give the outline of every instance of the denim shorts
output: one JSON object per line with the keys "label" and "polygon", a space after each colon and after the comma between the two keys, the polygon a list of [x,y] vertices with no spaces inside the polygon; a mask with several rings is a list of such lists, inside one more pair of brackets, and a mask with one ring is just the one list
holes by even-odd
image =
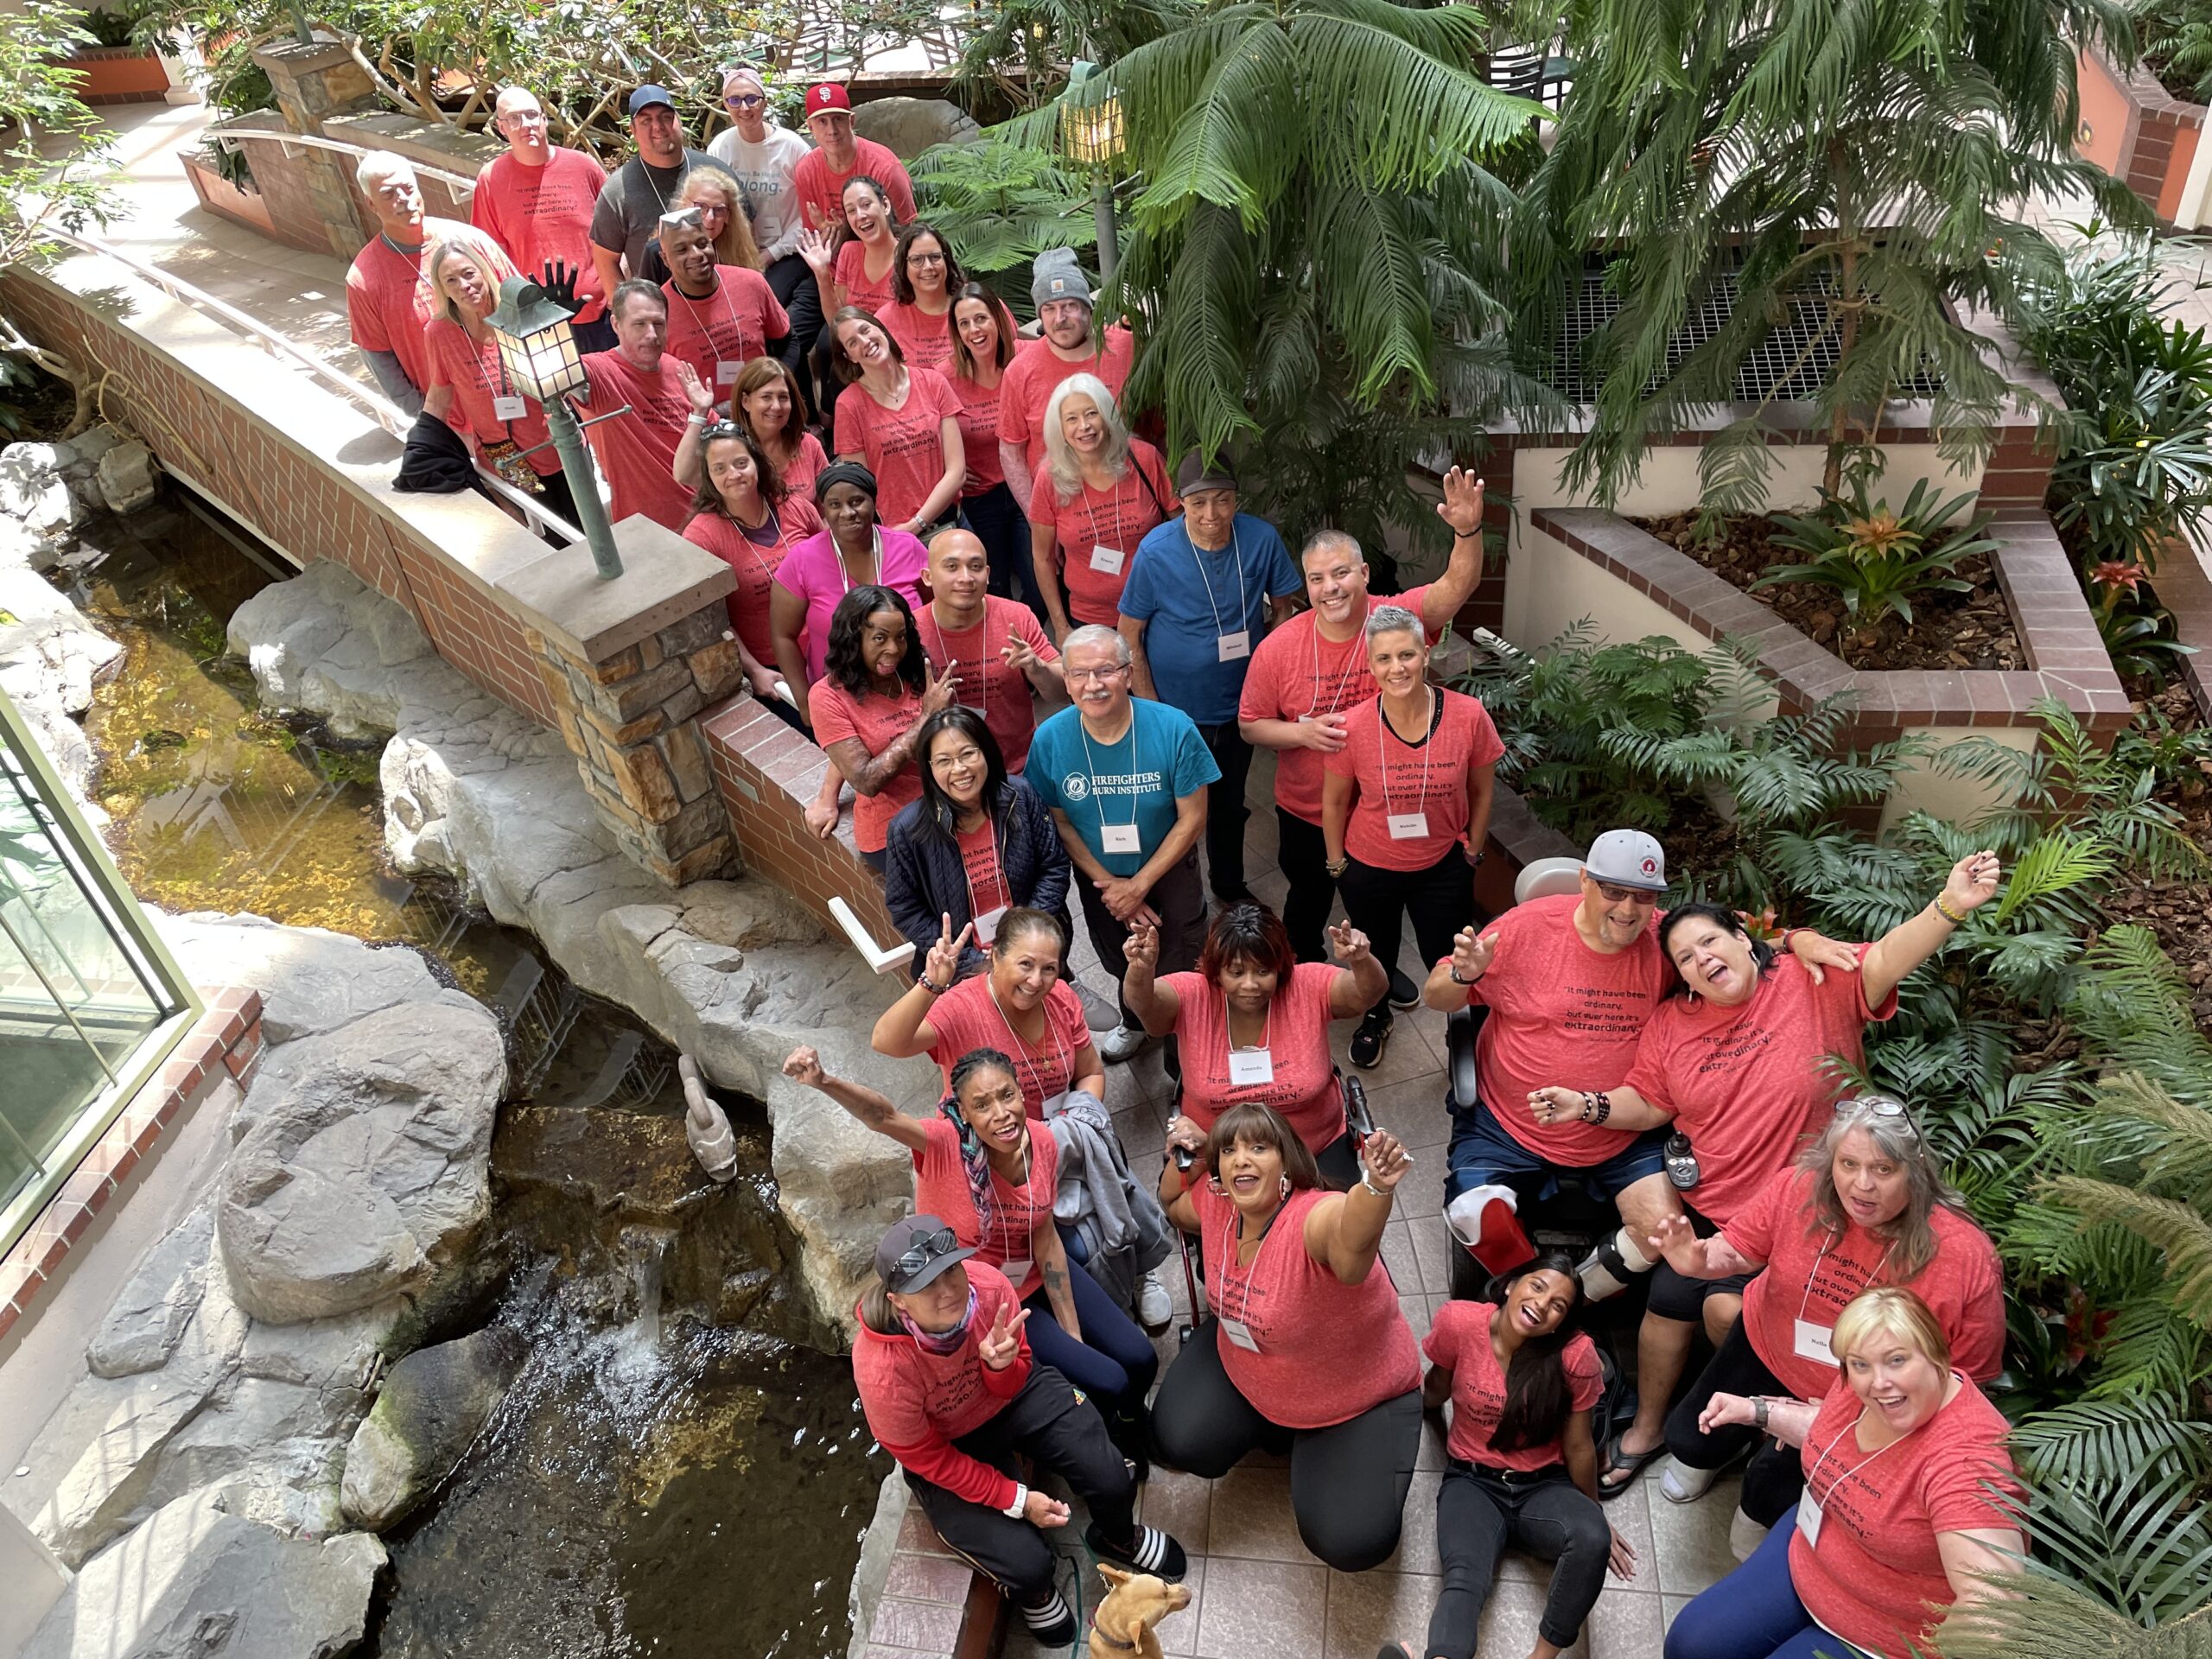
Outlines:
{"label": "denim shorts", "polygon": [[1452,1110],[1453,1129],[1447,1156],[1446,1203],[1475,1187],[1495,1182],[1519,1185],[1512,1178],[1546,1173],[1552,1178],[1526,1196],[1541,1203],[1557,1191],[1557,1176],[1563,1172],[1576,1174],[1594,1197],[1611,1202],[1627,1186],[1646,1177],[1664,1173],[1664,1129],[1641,1132],[1611,1157],[1592,1166],[1556,1166],[1521,1144],[1498,1123],[1493,1113],[1478,1099],[1471,1110]]}

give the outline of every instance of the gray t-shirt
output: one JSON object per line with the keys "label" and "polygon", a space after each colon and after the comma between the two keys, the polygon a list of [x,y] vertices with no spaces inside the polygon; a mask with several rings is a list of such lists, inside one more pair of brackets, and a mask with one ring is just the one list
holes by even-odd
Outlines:
{"label": "gray t-shirt", "polygon": [[694,166],[707,166],[722,173],[742,190],[734,173],[703,151],[686,147],[683,164],[671,168],[654,167],[634,156],[610,175],[596,201],[589,234],[594,245],[622,253],[627,275],[643,275],[647,245],[657,239],[658,218],[672,207],[683,178]]}

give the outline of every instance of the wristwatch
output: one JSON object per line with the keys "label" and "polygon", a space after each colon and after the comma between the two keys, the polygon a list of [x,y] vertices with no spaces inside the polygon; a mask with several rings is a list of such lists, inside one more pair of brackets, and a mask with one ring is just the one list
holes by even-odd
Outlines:
{"label": "wristwatch", "polygon": [[1447,961],[1447,970],[1453,983],[1465,987],[1471,987],[1479,981],[1481,975],[1463,978],[1459,973],[1455,965]]}
{"label": "wristwatch", "polygon": [[1023,1517],[1028,1491],[1025,1484],[1018,1483],[1014,1502],[1001,1512],[1012,1518],[1020,1519]]}
{"label": "wristwatch", "polygon": [[1754,1411],[1754,1425],[1757,1429],[1763,1432],[1768,1429],[1771,1402],[1765,1396],[1755,1396],[1752,1401]]}

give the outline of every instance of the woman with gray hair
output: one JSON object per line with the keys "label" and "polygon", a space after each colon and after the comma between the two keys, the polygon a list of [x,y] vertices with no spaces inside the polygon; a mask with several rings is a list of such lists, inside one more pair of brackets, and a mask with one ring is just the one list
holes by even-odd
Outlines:
{"label": "woman with gray hair", "polygon": [[1062,645],[1073,624],[1116,626],[1120,599],[1137,545],[1149,531],[1181,510],[1158,449],[1130,435],[1110,391],[1096,374],[1071,374],[1055,389],[1046,406],[1042,425],[1046,458],[1036,471],[1030,493],[1033,559],[1055,643]]}
{"label": "woman with gray hair", "polygon": [[[1326,863],[1354,926],[1368,935],[1376,957],[1388,969],[1398,964],[1403,916],[1410,911],[1421,962],[1426,965],[1452,955],[1455,934],[1474,921],[1473,874],[1485,843],[1501,739],[1480,701],[1430,683],[1427,675],[1428,647],[1421,619],[1400,605],[1383,605],[1372,611],[1364,626],[1368,664],[1380,694],[1346,710],[1343,747],[1325,758],[1322,809]],[[1370,1009],[1348,1046],[1353,1064],[1370,1070],[1380,1062],[1394,1021],[1387,995]]]}
{"label": "woman with gray hair", "polygon": [[1796,1456],[1757,1424],[1700,1430],[1700,1416],[1713,1396],[1780,1395],[1815,1402],[1827,1394],[1839,1376],[1830,1335],[1842,1310],[1871,1286],[1909,1287],[1929,1306],[1945,1333],[1959,1370],[1982,1382],[2001,1369],[2005,1328],[2002,1276],[1993,1244],[1970,1217],[1903,1103],[1884,1095],[1865,1094],[1840,1099],[1823,1135],[1716,1235],[1698,1239],[1685,1216],[1664,1222],[1649,1243],[1681,1275],[1701,1280],[1756,1272],[1744,1291],[1742,1313],[1701,1376],[1675,1407],[1666,1423],[1666,1445],[1675,1461],[1661,1482],[1663,1495],[1679,1503],[1701,1496],[1721,1469],[1757,1443],[1744,1482],[1738,1527],[1769,1528],[1796,1503],[1803,1478]]}

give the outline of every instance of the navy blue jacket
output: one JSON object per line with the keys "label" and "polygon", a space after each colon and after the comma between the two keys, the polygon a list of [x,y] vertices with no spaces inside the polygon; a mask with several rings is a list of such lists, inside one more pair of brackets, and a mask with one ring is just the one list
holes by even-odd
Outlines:
{"label": "navy blue jacket", "polygon": [[[930,950],[940,938],[944,914],[950,913],[955,937],[973,918],[964,865],[957,842],[929,832],[922,817],[929,804],[925,796],[902,808],[888,826],[884,877],[887,910],[897,926],[917,947],[911,969],[918,976]],[[1001,865],[1012,904],[1049,911],[1068,927],[1067,897],[1073,868],[1047,807],[1022,779],[1008,778],[993,817],[1001,844]],[[963,950],[960,977],[981,969],[985,954],[972,943]]]}

